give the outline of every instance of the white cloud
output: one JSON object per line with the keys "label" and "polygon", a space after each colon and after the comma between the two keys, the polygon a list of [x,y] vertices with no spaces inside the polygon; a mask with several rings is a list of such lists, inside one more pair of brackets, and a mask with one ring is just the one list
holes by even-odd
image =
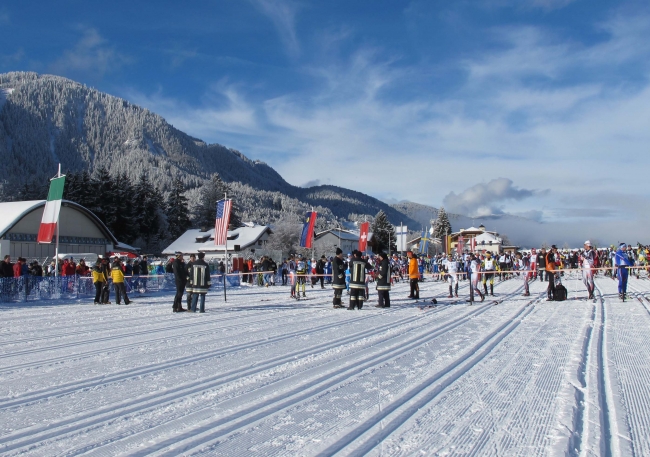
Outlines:
{"label": "white cloud", "polygon": [[236,86],[228,83],[224,80],[214,84],[204,98],[204,105],[198,108],[190,106],[176,99],[164,95],[161,90],[149,95],[130,89],[124,91],[124,96],[134,103],[145,107],[165,117],[167,121],[182,131],[205,140],[227,134],[255,135],[261,131],[257,123],[255,110],[239,93]]}
{"label": "white cloud", "polygon": [[505,178],[499,178],[491,180],[487,183],[480,183],[466,189],[459,194],[452,192],[445,196],[442,203],[449,212],[474,217],[481,217],[505,213],[502,209],[502,203],[512,200],[520,201],[534,196],[539,193],[538,191],[515,187],[512,180]]}
{"label": "white cloud", "polygon": [[83,36],[72,49],[65,51],[62,56],[50,65],[50,71],[57,74],[68,75],[75,72],[82,72],[99,78],[108,72],[114,71],[129,62],[129,58],[115,50],[99,33],[95,28],[84,28],[82,31]]}
{"label": "white cloud", "polygon": [[300,45],[296,34],[295,19],[298,8],[297,4],[289,0],[251,0],[260,10],[264,14],[271,20],[275,27],[290,56],[295,57],[300,54]]}
{"label": "white cloud", "polygon": [[[450,191],[460,195],[469,184],[491,176],[507,176],[524,189],[552,189],[548,195],[535,194],[523,200],[510,199],[492,200],[483,205],[489,212],[505,212],[543,220],[567,218],[560,208],[578,208],[570,199],[581,186],[604,192],[638,193],[638,180],[621,181],[614,178],[623,163],[632,170],[647,168],[650,136],[646,120],[650,118],[650,84],[645,79],[632,86],[617,83],[618,78],[597,78],[602,72],[617,71],[607,61],[646,62],[650,54],[643,43],[619,56],[622,43],[645,42],[644,34],[650,18],[626,18],[632,25],[626,30],[624,16],[617,16],[609,23],[598,26],[610,34],[594,45],[565,42],[535,27],[508,28],[500,33],[507,44],[498,50],[451,64],[468,70],[458,89],[438,97],[423,91],[418,98],[407,100],[391,95],[427,69],[420,64],[407,64],[377,48],[358,49],[347,61],[330,56],[319,65],[301,66],[302,73],[314,76],[315,88],[289,93],[258,103],[249,100],[246,86],[219,83],[200,107],[191,107],[156,94],[134,100],[167,117],[174,125],[200,138],[225,144],[270,164],[288,181],[296,185],[317,180],[358,190],[382,198],[406,199],[438,207]],[[616,205],[612,200],[597,206],[607,211]],[[604,211],[603,216],[612,217],[613,213]],[[469,213],[483,207],[474,205]]]}

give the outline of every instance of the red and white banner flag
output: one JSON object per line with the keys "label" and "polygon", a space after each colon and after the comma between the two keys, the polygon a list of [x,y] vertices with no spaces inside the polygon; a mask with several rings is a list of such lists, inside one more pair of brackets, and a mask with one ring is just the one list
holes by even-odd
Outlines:
{"label": "red and white banner flag", "polygon": [[52,179],[48,194],[46,203],[43,214],[42,219],[37,238],[37,243],[51,243],[58,223],[65,181],[65,175]]}
{"label": "red and white banner flag", "polygon": [[232,204],[232,200],[228,199],[229,200],[221,200],[217,202],[215,229],[214,237],[215,245],[220,246],[226,246],[227,240],[227,235],[230,215]]}
{"label": "red and white banner flag", "polygon": [[358,250],[362,252],[365,252],[367,247],[368,233],[369,229],[369,222],[365,222],[361,224],[360,229],[359,246]]}

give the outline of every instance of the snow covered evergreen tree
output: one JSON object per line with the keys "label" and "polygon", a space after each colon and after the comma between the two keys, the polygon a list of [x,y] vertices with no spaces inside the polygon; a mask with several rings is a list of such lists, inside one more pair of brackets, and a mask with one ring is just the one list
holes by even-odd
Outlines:
{"label": "snow covered evergreen tree", "polygon": [[175,239],[182,235],[186,230],[190,228],[191,224],[188,207],[187,205],[188,201],[184,194],[186,189],[183,183],[180,179],[176,178],[173,183],[171,192],[166,203],[166,211],[168,224],[169,228],[168,229],[171,239]]}
{"label": "snow covered evergreen tree", "polygon": [[218,201],[223,200],[225,196],[233,200],[232,210],[230,216],[230,228],[236,228],[242,225],[239,215],[239,202],[228,184],[224,182],[218,173],[214,173],[209,182],[205,184],[201,190],[200,202],[195,213],[195,223],[198,227],[211,228],[214,226],[216,217],[216,205]]}
{"label": "snow covered evergreen tree", "polygon": [[452,228],[448,217],[444,207],[441,207],[438,212],[438,216],[437,219],[433,225],[433,238],[441,238],[446,235],[450,235],[452,232]]}
{"label": "snow covered evergreen tree", "polygon": [[[396,249],[395,241],[396,243],[395,229],[388,219],[387,215],[382,211],[380,210],[376,215],[370,229],[376,241],[376,248],[380,250],[387,250]],[[390,247],[389,244],[389,239],[390,241]]]}

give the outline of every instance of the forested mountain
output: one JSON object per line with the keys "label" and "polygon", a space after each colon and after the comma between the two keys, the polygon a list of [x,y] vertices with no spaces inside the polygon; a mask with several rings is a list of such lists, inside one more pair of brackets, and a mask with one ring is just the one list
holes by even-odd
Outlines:
{"label": "forested mountain", "polygon": [[160,116],[117,97],[109,95],[62,77],[25,72],[0,74],[0,177],[3,199],[17,199],[20,188],[35,180],[47,182],[61,162],[63,171],[95,173],[104,168],[112,176],[125,176],[135,183],[143,172],[165,197],[170,193],[176,178],[185,185],[190,206],[195,204],[202,188],[216,172],[230,185],[244,220],[269,223],[283,219],[298,219],[311,207],[319,208],[324,219],[346,219],[365,214],[373,216],[382,209],[393,223],[415,224],[413,220],[383,202],[362,193],[332,186],[302,188],[290,185],[272,168],[263,162],[251,160],[238,151],[216,144],[207,144],[176,129]]}

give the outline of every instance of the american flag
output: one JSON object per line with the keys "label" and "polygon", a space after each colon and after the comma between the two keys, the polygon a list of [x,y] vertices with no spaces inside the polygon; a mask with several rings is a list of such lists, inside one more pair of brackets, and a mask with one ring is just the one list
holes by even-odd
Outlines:
{"label": "american flag", "polygon": [[215,245],[225,246],[227,241],[227,235],[229,220],[232,204],[232,200],[228,199],[229,200],[221,200],[217,202],[216,213],[215,230],[214,237]]}

